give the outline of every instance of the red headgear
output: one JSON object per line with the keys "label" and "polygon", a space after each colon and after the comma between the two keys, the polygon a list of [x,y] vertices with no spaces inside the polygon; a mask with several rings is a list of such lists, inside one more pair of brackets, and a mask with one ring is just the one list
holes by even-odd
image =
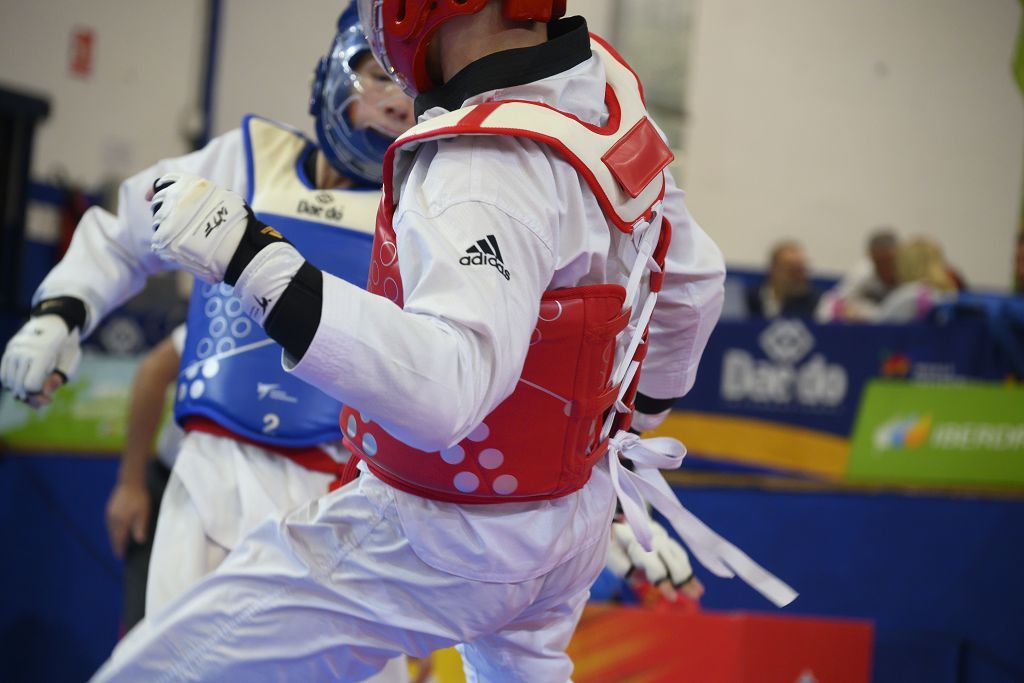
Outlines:
{"label": "red headgear", "polygon": [[[482,10],[489,0],[358,0],[359,16],[373,53],[395,81],[412,97],[441,85],[429,76],[426,63],[427,47],[438,26],[456,16],[474,14]],[[502,0],[504,17],[510,20],[547,22],[566,14],[566,0]]]}

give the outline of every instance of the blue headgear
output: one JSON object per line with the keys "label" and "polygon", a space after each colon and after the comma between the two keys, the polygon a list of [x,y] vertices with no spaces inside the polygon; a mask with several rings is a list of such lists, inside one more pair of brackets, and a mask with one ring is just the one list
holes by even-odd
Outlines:
{"label": "blue headgear", "polygon": [[355,2],[339,16],[337,32],[328,54],[319,60],[311,93],[310,112],[315,118],[315,129],[321,149],[333,167],[355,180],[377,185],[382,183],[382,165],[385,151],[395,139],[370,128],[360,130],[354,126],[348,112],[350,104],[359,97],[358,80],[355,67],[359,57],[371,50],[360,24]]}

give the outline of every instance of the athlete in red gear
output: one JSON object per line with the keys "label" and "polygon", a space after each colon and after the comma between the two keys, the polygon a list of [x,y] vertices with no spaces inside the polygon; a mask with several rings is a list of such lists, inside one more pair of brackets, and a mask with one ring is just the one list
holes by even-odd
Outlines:
{"label": "athlete in red gear", "polygon": [[[679,466],[684,450],[671,440],[640,440],[628,432],[635,400],[648,426],[692,386],[696,365],[721,307],[724,270],[720,252],[690,216],[667,168],[672,155],[644,109],[640,84],[612,49],[590,37],[582,18],[560,19],[565,3],[539,0],[362,0],[359,11],[376,55],[394,79],[415,96],[420,123],[389,151],[368,291],[313,268],[276,230],[257,221],[239,198],[195,176],[166,176],[155,181],[153,250],[211,282],[224,280],[253,305],[250,313],[285,350],[284,366],[347,405],[341,426],[362,460],[363,477],[281,520],[269,520],[254,531],[214,574],[123,642],[95,680],[361,680],[400,651],[417,656],[457,644],[470,681],[568,681],[573,667],[564,651],[605,555],[617,496],[639,541],[651,546],[644,498],[665,510],[703,564],[720,576],[739,574],[778,604],[793,599],[793,592],[681,509],[656,469]],[[635,461],[636,473],[621,467],[623,457]]]}

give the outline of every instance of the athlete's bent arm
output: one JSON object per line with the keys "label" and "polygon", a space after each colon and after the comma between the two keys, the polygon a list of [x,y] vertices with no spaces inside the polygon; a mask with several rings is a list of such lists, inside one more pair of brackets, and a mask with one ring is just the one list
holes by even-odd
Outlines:
{"label": "athlete's bent arm", "polygon": [[[404,308],[350,283],[320,272],[273,230],[252,217],[244,203],[198,178],[178,176],[160,179],[153,205],[160,204],[153,247],[211,282],[223,278],[250,305],[249,312],[286,351],[286,364],[296,375],[344,403],[356,406],[368,417],[411,446],[428,451],[443,449],[462,439],[516,387],[535,324],[541,298],[554,273],[550,217],[509,212],[486,197],[427,184],[399,205],[395,224],[404,294]],[[466,249],[489,235],[499,243],[508,277],[493,265],[463,265]],[[491,181],[535,187],[535,169],[503,174]],[[508,140],[473,141],[476,153],[507,154]],[[216,214],[223,206],[227,216],[207,234],[207,222],[195,218]],[[424,196],[441,197],[436,203],[418,201]],[[449,151],[470,142],[451,143]]]}
{"label": "athlete's bent arm", "polygon": [[89,208],[77,227],[67,253],[45,278],[33,297],[33,304],[49,299],[66,296],[82,300],[86,308],[86,320],[81,336],[86,337],[105,316],[141,290],[149,276],[177,266],[162,260],[151,251],[152,215],[146,196],[154,178],[174,170],[199,174],[240,193],[245,193],[245,176],[241,132],[236,130],[215,139],[203,149],[181,157],[162,161],[126,179],[119,188],[117,213],[113,214],[99,207]]}
{"label": "athlete's bent arm", "polygon": [[[296,375],[343,402],[354,405],[396,437],[421,450],[441,450],[461,440],[514,389],[522,369],[543,292],[553,271],[551,254],[531,230],[492,206],[467,202],[430,217],[407,212],[398,228],[399,259],[406,288],[405,308],[328,274],[322,274],[322,297],[295,297],[296,306],[310,310],[307,319],[319,321],[307,338],[291,339],[300,326],[289,320],[296,310],[284,296],[266,324],[268,334],[282,336],[279,340],[292,357],[302,359],[292,368]],[[451,226],[482,226],[497,239],[511,272],[508,281],[492,266],[461,266],[460,259],[481,233],[478,228],[455,229]],[[400,406],[394,405],[394,396],[404,397]],[[273,320],[278,311],[288,318]]]}
{"label": "athlete's bent arm", "polygon": [[240,130],[217,138],[201,150],[179,158],[163,161],[123,182],[120,189],[118,213],[114,215],[98,207],[91,208],[80,221],[66,255],[47,276],[34,295],[31,318],[8,343],[0,363],[0,383],[34,408],[48,403],[53,392],[73,375],[77,366],[79,338],[87,336],[107,314],[140,290],[149,275],[176,266],[162,261],[151,252],[152,217],[146,195],[153,178],[173,168],[202,173],[223,185],[244,193],[247,185]]}

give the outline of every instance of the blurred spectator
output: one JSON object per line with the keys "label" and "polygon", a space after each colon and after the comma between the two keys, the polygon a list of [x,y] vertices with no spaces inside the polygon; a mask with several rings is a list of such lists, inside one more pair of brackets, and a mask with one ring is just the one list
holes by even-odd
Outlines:
{"label": "blurred spectator", "polygon": [[776,244],[771,251],[767,278],[760,287],[747,291],[747,306],[750,316],[771,317],[785,316],[790,317],[809,317],[813,315],[821,294],[809,281],[807,261],[803,248],[797,241],[788,240]]}
{"label": "blurred spectator", "polygon": [[898,251],[896,267],[899,286],[888,295],[878,308],[874,321],[884,323],[907,322],[924,318],[935,304],[954,298],[958,289],[958,284],[945,260],[941,248],[937,242],[927,237],[916,237],[901,245]]}
{"label": "blurred spectator", "polygon": [[879,305],[899,284],[897,273],[897,257],[899,241],[895,233],[888,229],[881,229],[874,232],[869,238],[867,246],[867,258],[858,263],[836,286],[822,297],[815,316],[821,321],[870,321],[875,319]]}

